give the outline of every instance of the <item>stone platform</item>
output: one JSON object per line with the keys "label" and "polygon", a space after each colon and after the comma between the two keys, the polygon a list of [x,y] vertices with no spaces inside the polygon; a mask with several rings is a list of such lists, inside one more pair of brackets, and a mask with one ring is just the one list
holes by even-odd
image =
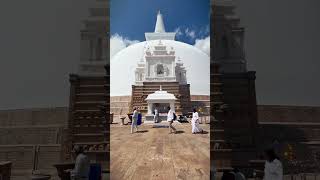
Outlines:
{"label": "stone platform", "polygon": [[111,125],[111,172],[111,179],[130,179],[134,180],[137,179],[141,180],[160,179],[170,180],[179,179],[209,179],[210,167],[210,135],[209,130],[210,128],[208,124],[201,124],[201,127],[209,133],[207,134],[191,134],[191,125],[188,123],[184,123],[180,124],[174,124],[178,131],[178,134],[169,134],[169,129],[165,127],[152,128],[154,127],[146,124],[139,126],[139,133],[130,134],[130,126],[127,125],[123,126],[116,124]]}

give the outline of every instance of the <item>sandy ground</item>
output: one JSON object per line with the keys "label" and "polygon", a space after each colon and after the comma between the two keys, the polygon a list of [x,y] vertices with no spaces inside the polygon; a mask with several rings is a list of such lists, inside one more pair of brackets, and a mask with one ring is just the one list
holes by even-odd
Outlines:
{"label": "sandy ground", "polygon": [[210,171],[210,143],[209,124],[201,124],[202,128],[207,131],[207,134],[191,134],[191,125],[187,123],[179,124],[174,124],[178,131],[178,134],[169,134],[169,130],[166,123],[157,127],[145,124],[139,126],[139,133],[130,134],[130,125],[125,125],[115,124],[111,126],[111,167],[110,171],[112,180],[127,180],[131,179],[136,180],[166,179],[164,180],[185,179],[209,179]]}

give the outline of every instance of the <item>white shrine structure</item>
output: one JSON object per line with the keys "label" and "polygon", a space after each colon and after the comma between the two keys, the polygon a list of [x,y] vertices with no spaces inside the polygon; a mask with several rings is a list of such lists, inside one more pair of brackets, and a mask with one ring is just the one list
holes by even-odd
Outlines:
{"label": "white shrine structure", "polygon": [[[185,88],[188,92],[186,97],[188,98],[187,101],[190,101],[189,91],[189,85],[187,84],[186,71],[180,58],[177,58],[174,47],[170,46],[170,43],[162,41],[167,40],[174,41],[176,33],[174,32],[165,32],[165,29],[163,20],[162,15],[159,10],[157,16],[157,20],[156,22],[155,31],[150,33],[150,32],[145,33],[145,37],[148,42],[152,42],[152,44],[147,43],[143,58],[138,63],[137,67],[135,71],[135,87],[143,86],[145,90],[146,88],[151,90],[151,86],[147,86],[148,83],[153,86],[159,84],[160,84],[160,90],[155,91],[154,93],[148,94],[146,99],[144,95],[142,100],[147,101],[147,109],[146,120],[152,119],[147,117],[152,115],[155,108],[156,108],[161,112],[165,114],[168,106],[175,112],[175,101],[179,100],[179,98],[184,97],[180,94],[168,93],[172,89],[168,89],[168,86],[171,86],[170,82],[175,83],[179,87],[180,85]],[[162,90],[162,86],[166,87],[168,91],[166,91]],[[181,105],[180,107],[179,107],[181,112]]]}
{"label": "white shrine structure", "polygon": [[[160,110],[162,104],[163,111],[164,109],[165,111],[168,106],[174,111],[175,111],[175,101],[178,99],[174,96],[175,95],[162,90],[162,86],[160,86],[160,90],[148,95],[146,99],[148,106],[148,111],[146,117],[146,121],[152,121],[153,119],[153,111],[155,108],[159,108],[157,109]],[[165,116],[166,118],[166,114],[163,118],[163,116],[164,115],[160,114],[160,119],[164,119]]]}

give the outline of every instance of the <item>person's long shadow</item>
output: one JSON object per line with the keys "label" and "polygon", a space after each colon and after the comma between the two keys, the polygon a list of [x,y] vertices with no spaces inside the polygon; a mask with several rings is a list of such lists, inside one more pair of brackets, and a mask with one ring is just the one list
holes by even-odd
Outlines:
{"label": "person's long shadow", "polygon": [[144,133],[148,132],[148,130],[138,130],[137,133]]}
{"label": "person's long shadow", "polygon": [[210,132],[206,131],[203,130],[201,133],[198,134],[208,134]]}
{"label": "person's long shadow", "polygon": [[175,134],[181,134],[185,132],[181,130],[177,130]]}

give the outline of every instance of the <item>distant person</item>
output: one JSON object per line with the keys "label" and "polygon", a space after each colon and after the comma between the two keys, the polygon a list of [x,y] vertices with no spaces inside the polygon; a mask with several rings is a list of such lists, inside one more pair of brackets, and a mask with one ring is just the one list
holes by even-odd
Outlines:
{"label": "distant person", "polygon": [[233,172],[235,173],[235,180],[246,180],[246,179],[243,173],[240,172],[238,168],[234,168]]}
{"label": "distant person", "polygon": [[157,108],[155,108],[154,113],[154,123],[158,123],[159,121],[159,113]]}
{"label": "distant person", "polygon": [[282,164],[276,154],[274,150],[272,149],[268,149],[264,151],[266,152],[265,153],[266,159],[264,173],[264,180],[283,180],[283,169]]}
{"label": "distant person", "polygon": [[193,134],[203,132],[203,130],[200,126],[199,121],[199,117],[198,113],[196,109],[193,109],[192,120],[191,119],[192,128],[192,132]]}
{"label": "distant person", "polygon": [[84,154],[84,150],[82,146],[77,146],[77,144],[74,148],[74,149],[76,156],[75,165],[74,169],[70,172],[70,176],[71,180],[88,180],[89,178],[90,163],[88,158],[87,155]]}
{"label": "distant person", "polygon": [[166,108],[168,109],[167,120],[169,123],[169,127],[170,133],[171,135],[173,129],[174,133],[176,133],[176,128],[172,126],[174,119],[174,113],[171,109],[170,107]]}
{"label": "distant person", "polygon": [[138,130],[138,126],[137,124],[138,118],[138,112],[136,107],[134,107],[133,112],[132,118],[131,129],[131,133],[133,133],[135,127],[137,133]]}

